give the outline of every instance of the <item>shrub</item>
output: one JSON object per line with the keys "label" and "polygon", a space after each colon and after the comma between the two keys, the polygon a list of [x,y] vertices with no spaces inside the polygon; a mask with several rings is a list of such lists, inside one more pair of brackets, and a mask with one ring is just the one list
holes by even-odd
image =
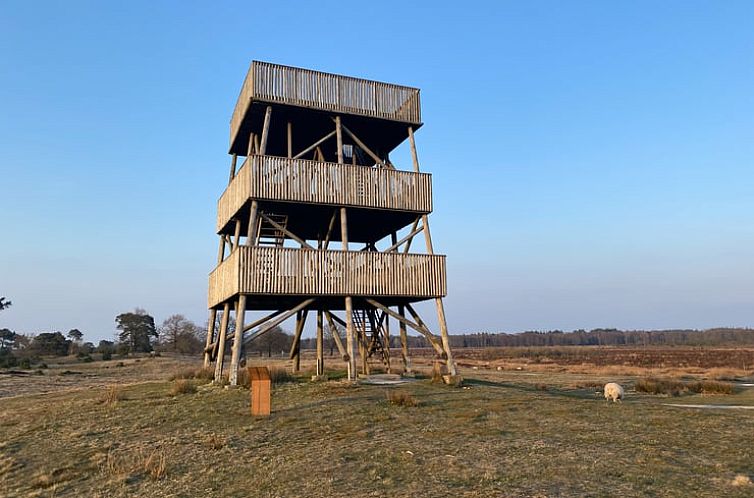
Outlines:
{"label": "shrub", "polygon": [[185,379],[179,379],[174,381],[173,385],[170,391],[172,395],[187,394],[194,394],[197,390],[195,384],[189,380]]}
{"label": "shrub", "polygon": [[103,403],[108,406],[114,406],[117,402],[125,399],[125,397],[121,387],[117,385],[110,385],[106,390],[102,400]]}
{"label": "shrub", "polygon": [[405,407],[415,407],[419,405],[419,403],[410,393],[403,391],[386,391],[386,396],[387,400],[390,404]]}
{"label": "shrub", "polygon": [[664,394],[676,396],[686,393],[719,394],[733,394],[733,385],[727,382],[704,380],[706,381],[699,381],[685,382],[677,380],[646,378],[638,381],[635,386],[636,391],[651,394]]}
{"label": "shrub", "polygon": [[26,357],[21,359],[19,363],[19,367],[23,369],[31,369],[31,362],[30,358]]}
{"label": "shrub", "polygon": [[665,394],[675,396],[679,395],[686,390],[684,383],[680,381],[659,379],[655,378],[646,378],[638,380],[635,386],[636,391],[639,392],[651,394]]}
{"label": "shrub", "polygon": [[100,358],[104,361],[110,361],[112,358],[112,352],[109,350],[105,350],[102,354],[102,358]]}

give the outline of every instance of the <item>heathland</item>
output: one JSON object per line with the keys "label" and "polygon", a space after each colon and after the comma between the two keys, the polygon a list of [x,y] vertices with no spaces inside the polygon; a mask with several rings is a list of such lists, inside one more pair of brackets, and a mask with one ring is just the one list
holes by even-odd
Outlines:
{"label": "heathland", "polygon": [[[269,365],[273,371],[272,415],[267,419],[249,416],[249,389],[210,385],[196,357],[132,357],[82,363],[70,358],[36,371],[5,371],[0,374],[0,496],[283,496],[752,496],[754,473],[754,388],[752,384],[754,349],[681,347],[545,347],[457,349],[457,360],[465,382],[457,388],[431,382],[431,358],[418,351],[414,359],[419,376],[401,385],[348,384],[339,370],[329,370],[330,382],[310,382],[311,354],[305,355],[304,370],[296,375],[286,374],[287,362],[279,358],[248,358],[249,365]],[[601,398],[601,386],[608,381],[620,382],[626,389],[626,400],[612,404]],[[340,367],[334,356],[329,365]]]}

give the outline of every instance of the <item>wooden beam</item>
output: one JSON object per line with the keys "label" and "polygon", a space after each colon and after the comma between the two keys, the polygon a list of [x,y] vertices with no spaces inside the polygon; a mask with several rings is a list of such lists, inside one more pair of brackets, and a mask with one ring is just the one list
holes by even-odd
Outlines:
{"label": "wooden beam", "polygon": [[308,311],[302,311],[297,314],[297,320],[294,338],[292,344],[290,354],[290,359],[293,360],[293,372],[300,372],[300,339],[308,315]]}
{"label": "wooden beam", "polygon": [[[279,310],[267,315],[264,317],[255,321],[250,324],[244,326],[243,332],[245,333],[251,329],[255,327],[259,326],[271,319],[283,313],[286,310]],[[207,346],[210,351],[215,349],[218,344],[216,340]]]}
{"label": "wooden beam", "polygon": [[[413,240],[413,236],[412,238],[408,240],[405,247],[404,248],[404,254],[406,254],[409,252],[411,244]],[[421,215],[417,217],[412,226],[411,232],[412,231],[416,230],[421,219]]]}
{"label": "wooden beam", "polygon": [[332,131],[299,153],[294,156],[293,159],[298,159],[313,150],[336,134],[336,132]]}
{"label": "wooden beam", "polygon": [[288,230],[284,227],[273,220],[264,213],[260,212],[259,216],[263,218],[275,228],[281,231],[292,239],[300,243],[304,247],[310,249],[315,249],[315,248],[299,237]]}
{"label": "wooden beam", "polygon": [[229,384],[235,387],[238,383],[238,371],[242,346],[242,341],[246,308],[246,294],[240,294],[238,300],[236,311],[236,325],[233,343],[232,345],[231,362],[229,376]]}
{"label": "wooden beam", "polygon": [[213,307],[210,311],[210,313],[207,330],[207,336],[205,344],[205,348],[203,356],[203,368],[209,368],[211,357],[210,353],[212,349],[211,345],[214,340],[214,335],[215,331],[217,310]]}
{"label": "wooden beam", "polygon": [[414,228],[410,233],[384,251],[385,252],[392,252],[397,250],[400,245],[409,241],[420,232],[423,230],[423,226],[418,228]]}
{"label": "wooden beam", "polygon": [[324,239],[322,244],[322,248],[326,250],[328,247],[338,214],[339,210],[335,209],[331,217],[328,227],[327,233]]}
{"label": "wooden beam", "polygon": [[225,344],[225,340],[229,321],[230,303],[226,302],[224,305],[223,312],[219,334],[217,342],[217,351],[214,378],[214,382],[220,382],[222,378]]}
{"label": "wooden beam", "polygon": [[[440,328],[442,344],[445,354],[449,374],[453,376],[457,375],[457,371],[455,363],[453,360],[449,342],[449,337],[443,303],[441,298],[437,297],[435,300],[438,318],[438,323]],[[420,171],[418,157],[413,130],[413,127],[409,126],[408,131],[411,152],[414,170],[417,174]],[[434,254],[430,229],[429,230],[428,215],[422,215],[422,224],[424,228],[425,241],[428,254]],[[410,304],[407,308],[413,314]]]}
{"label": "wooden beam", "polygon": [[384,167],[388,167],[380,157],[378,156],[352,132],[345,126],[341,125],[342,129],[353,139],[355,143],[369,155],[378,164]]}
{"label": "wooden beam", "polygon": [[305,300],[295,307],[282,313],[277,318],[273,319],[256,331],[250,334],[244,339],[244,343],[248,343],[272,329],[298,312],[315,302],[315,298],[310,298]]}
{"label": "wooden beam", "polygon": [[262,155],[266,155],[266,150],[268,139],[269,129],[270,125],[272,108],[271,106],[267,106],[265,114],[260,147],[258,153]]}
{"label": "wooden beam", "polygon": [[340,323],[345,327],[345,322],[344,322],[334,315],[328,310],[326,310],[325,315],[328,321],[329,326],[334,340],[343,360],[347,362],[348,358],[347,352],[337,331],[334,321],[336,320]]}
{"label": "wooden beam", "polygon": [[404,323],[415,330],[419,332],[426,337],[438,354],[443,355],[444,352],[442,347],[432,333],[425,326],[417,324],[406,318],[401,316],[373,299],[369,298],[365,298],[365,301],[377,308],[380,309],[400,322]]}

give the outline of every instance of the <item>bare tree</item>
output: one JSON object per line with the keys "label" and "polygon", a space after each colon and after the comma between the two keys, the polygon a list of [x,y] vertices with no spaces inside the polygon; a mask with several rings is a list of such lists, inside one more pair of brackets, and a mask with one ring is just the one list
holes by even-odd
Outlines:
{"label": "bare tree", "polygon": [[199,337],[202,333],[202,329],[179,313],[166,318],[159,328],[159,343],[164,350],[180,353],[194,353],[199,352],[202,348],[202,343]]}

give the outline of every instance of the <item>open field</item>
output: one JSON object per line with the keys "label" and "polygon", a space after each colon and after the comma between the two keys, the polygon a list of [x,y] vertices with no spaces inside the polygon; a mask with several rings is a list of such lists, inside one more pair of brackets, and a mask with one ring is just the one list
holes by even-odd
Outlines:
{"label": "open field", "polygon": [[[467,358],[460,352],[465,388],[452,388],[421,379],[399,386],[351,385],[338,381],[311,383],[303,375],[295,381],[273,387],[273,414],[268,420],[249,417],[249,391],[201,385],[177,395],[171,374],[190,365],[188,360],[162,358],[116,361],[54,366],[39,375],[19,376],[0,375],[0,496],[314,496],[752,496],[754,488],[746,479],[754,479],[754,409],[694,409],[668,405],[736,405],[754,407],[754,390],[740,381],[752,382],[749,376],[736,376],[733,394],[668,396],[639,393],[632,388],[643,377],[600,370],[571,372],[566,364],[546,370],[504,364],[510,359]],[[596,394],[597,387],[610,379],[627,386],[627,400],[610,405]],[[408,402],[389,403],[388,392]],[[417,359],[420,370],[428,371],[428,362]]]}

